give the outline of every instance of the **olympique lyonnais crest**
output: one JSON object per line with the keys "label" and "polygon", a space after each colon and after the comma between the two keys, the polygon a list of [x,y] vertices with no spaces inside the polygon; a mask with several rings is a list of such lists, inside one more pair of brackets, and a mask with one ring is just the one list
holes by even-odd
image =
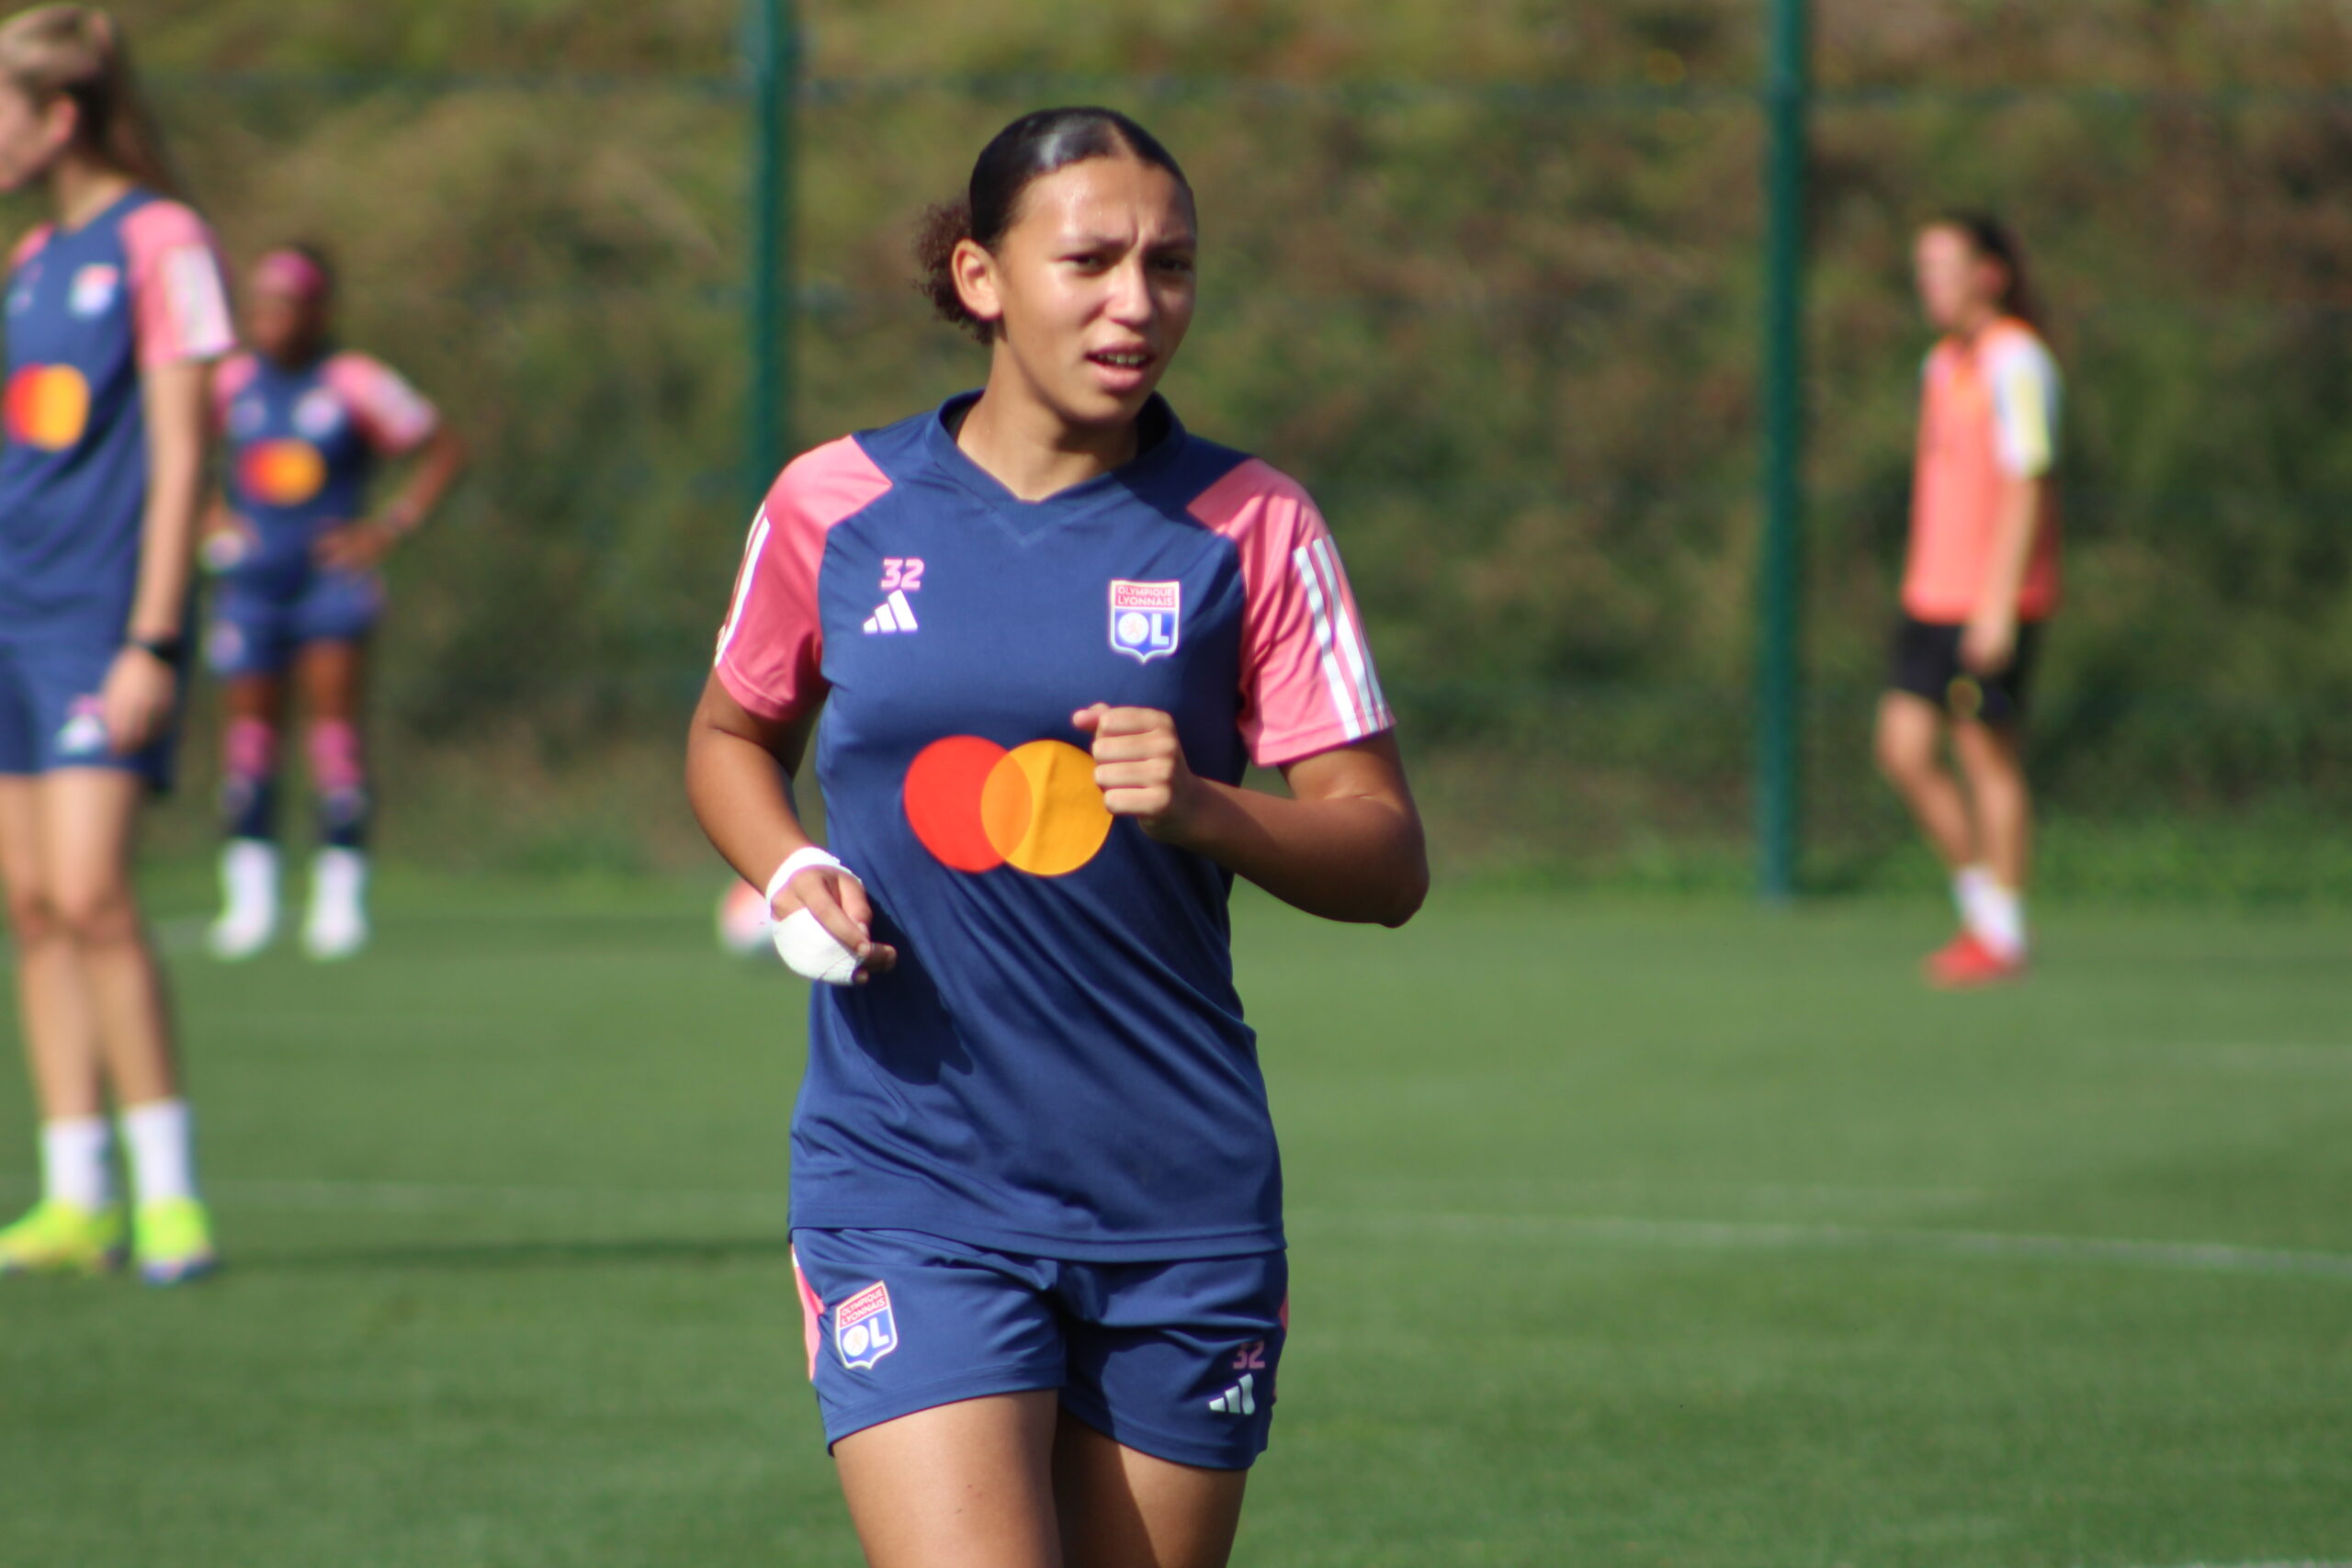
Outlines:
{"label": "olympique lyonnais crest", "polygon": [[868,1369],[899,1345],[895,1318],[886,1284],[878,1281],[848,1297],[835,1312],[834,1340],[838,1358],[848,1370]]}
{"label": "olympique lyonnais crest", "polygon": [[119,271],[116,266],[107,264],[90,264],[80,268],[74,276],[70,292],[70,309],[75,316],[86,319],[103,314],[114,302],[119,282]]}
{"label": "olympique lyonnais crest", "polygon": [[1181,581],[1149,582],[1114,581],[1110,583],[1110,645],[1116,650],[1143,662],[1175,652],[1181,633]]}

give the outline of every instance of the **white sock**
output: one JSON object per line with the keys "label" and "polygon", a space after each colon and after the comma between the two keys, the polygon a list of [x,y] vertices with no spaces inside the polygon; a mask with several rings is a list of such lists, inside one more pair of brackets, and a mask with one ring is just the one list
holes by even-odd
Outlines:
{"label": "white sock", "polygon": [[311,897],[314,905],[325,905],[342,908],[358,909],[363,902],[368,878],[368,862],[363,851],[332,846],[318,852],[312,863]]}
{"label": "white sock", "polygon": [[121,1119],[130,1151],[134,1185],[140,1202],[196,1197],[193,1160],[191,1111],[185,1100],[175,1098],[124,1110]]}
{"label": "white sock", "polygon": [[114,1201],[113,1183],[110,1162],[111,1129],[103,1115],[48,1121],[41,1127],[44,1196],[88,1210],[103,1209]]}
{"label": "white sock", "polygon": [[1955,908],[1963,925],[1973,931],[1977,921],[1977,910],[1984,892],[1998,886],[1990,869],[1980,863],[1960,867],[1951,875],[1951,891]]}
{"label": "white sock", "polygon": [[276,911],[278,885],[278,854],[275,844],[264,840],[232,839],[223,847],[220,870],[225,903],[230,910]]}
{"label": "white sock", "polygon": [[1963,917],[1971,932],[1996,955],[2012,962],[2023,956],[2028,946],[2022,893],[2001,886],[1988,875],[1982,885],[1972,890]]}

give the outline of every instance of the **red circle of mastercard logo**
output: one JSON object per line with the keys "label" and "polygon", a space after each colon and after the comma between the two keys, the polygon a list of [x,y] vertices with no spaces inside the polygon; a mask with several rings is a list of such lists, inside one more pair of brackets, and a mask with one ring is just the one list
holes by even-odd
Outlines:
{"label": "red circle of mastercard logo", "polygon": [[917,755],[908,771],[904,789],[905,816],[918,839],[943,864],[975,874],[1007,864],[1036,875],[1057,877],[1090,863],[1109,834],[1113,819],[1094,782],[1094,762],[1088,753],[1062,741],[1038,739],[1009,750],[979,737],[956,736],[934,741]]}
{"label": "red circle of mastercard logo", "polygon": [[254,443],[245,450],[239,466],[242,486],[252,498],[266,505],[295,506],[311,500],[323,486],[326,475],[323,457],[314,446],[300,440],[278,439]]}
{"label": "red circle of mastercard logo", "polygon": [[33,365],[21,367],[8,381],[5,395],[5,421],[10,439],[51,451],[63,450],[78,442],[86,427],[90,400],[88,383],[74,367]]}

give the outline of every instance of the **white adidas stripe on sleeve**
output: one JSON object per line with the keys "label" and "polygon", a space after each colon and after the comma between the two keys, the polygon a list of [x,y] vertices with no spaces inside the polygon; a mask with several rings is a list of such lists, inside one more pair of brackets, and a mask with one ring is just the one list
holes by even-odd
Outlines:
{"label": "white adidas stripe on sleeve", "polygon": [[1359,717],[1366,728],[1377,722],[1385,705],[1366,644],[1347,606],[1342,588],[1343,581],[1333,544],[1328,536],[1317,540],[1313,547],[1316,565],[1320,569],[1325,593],[1336,615],[1335,639],[1352,682]]}
{"label": "white adidas stripe on sleeve", "polygon": [[771,531],[770,522],[763,505],[757,515],[749,537],[735,592],[727,620],[720,632],[714,659],[714,665],[723,660],[737,631],[752,590],[762,552]]}
{"label": "white adidas stripe on sleeve", "polygon": [[1353,702],[1347,675],[1342,671],[1332,618],[1309,547],[1302,545],[1294,551],[1293,561],[1306,592],[1319,650],[1320,662],[1331,699],[1349,739],[1361,739],[1364,727]]}

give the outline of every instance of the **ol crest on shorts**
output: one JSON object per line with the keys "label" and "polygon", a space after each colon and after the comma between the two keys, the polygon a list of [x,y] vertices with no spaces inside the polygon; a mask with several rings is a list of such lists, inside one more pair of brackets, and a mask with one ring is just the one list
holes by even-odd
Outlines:
{"label": "ol crest on shorts", "polygon": [[1145,582],[1114,580],[1109,586],[1110,642],[1114,649],[1143,662],[1175,652],[1181,634],[1182,581]]}
{"label": "ol crest on shorts", "polygon": [[899,1348],[899,1341],[887,1284],[877,1281],[845,1299],[835,1312],[833,1338],[837,1356],[847,1370],[871,1369],[880,1359]]}

